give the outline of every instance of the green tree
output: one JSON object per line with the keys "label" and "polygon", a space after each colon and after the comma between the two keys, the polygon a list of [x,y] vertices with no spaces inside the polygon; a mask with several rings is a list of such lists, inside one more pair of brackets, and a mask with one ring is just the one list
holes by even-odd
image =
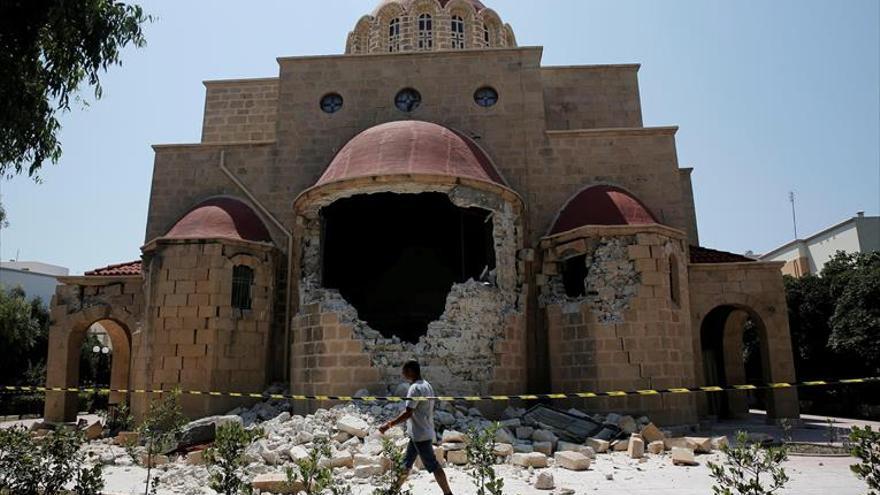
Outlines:
{"label": "green tree", "polygon": [[0,349],[4,349],[5,357],[0,362],[0,384],[21,384],[26,382],[26,370],[39,368],[45,360],[48,338],[49,315],[42,302],[37,298],[30,300],[21,288],[16,287],[7,291],[0,289]]}
{"label": "green tree", "polygon": [[828,279],[831,296],[835,302],[834,312],[830,320],[831,334],[829,341],[830,347],[837,352],[854,354],[874,372],[880,371],[880,292],[880,252],[858,253],[850,254],[839,252],[826,265],[822,272],[822,277]]}
{"label": "green tree", "polygon": [[827,279],[814,275],[807,275],[799,278],[788,276],[784,277],[790,329],[796,369],[800,380],[821,379],[829,378],[829,373],[836,375],[834,367],[829,365],[835,356],[828,346],[831,329],[829,321],[834,311],[834,302],[831,297]]}
{"label": "green tree", "polygon": [[57,136],[60,129],[59,115],[70,110],[70,102],[84,82],[93,89],[96,100],[102,96],[100,75],[110,67],[121,63],[120,55],[123,48],[130,44],[141,48],[145,43],[142,26],[152,19],[138,6],[110,0],[4,0],[0,5],[0,85],[0,175],[10,176],[24,172],[36,179],[44,161],[57,162],[61,154],[61,145]]}

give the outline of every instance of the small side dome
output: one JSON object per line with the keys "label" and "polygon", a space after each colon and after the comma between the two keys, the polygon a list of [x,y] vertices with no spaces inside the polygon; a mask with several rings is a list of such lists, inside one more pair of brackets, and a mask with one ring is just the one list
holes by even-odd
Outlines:
{"label": "small side dome", "polygon": [[587,225],[642,225],[659,223],[654,216],[642,202],[625,190],[613,186],[602,185],[587,188],[581,191],[564,206],[550,232],[553,235]]}
{"label": "small side dome", "polygon": [[271,237],[264,223],[249,206],[238,200],[230,198],[213,198],[199,204],[182,217],[168,232],[164,238],[169,239],[210,239],[215,238],[261,242],[271,242]]}

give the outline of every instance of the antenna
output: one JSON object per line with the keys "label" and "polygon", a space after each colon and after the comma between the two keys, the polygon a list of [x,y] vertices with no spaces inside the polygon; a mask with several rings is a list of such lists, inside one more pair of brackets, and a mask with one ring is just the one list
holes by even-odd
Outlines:
{"label": "antenna", "polygon": [[792,216],[793,225],[794,233],[794,239],[798,239],[797,228],[797,224],[795,206],[795,194],[792,190],[789,193],[789,200],[791,204]]}

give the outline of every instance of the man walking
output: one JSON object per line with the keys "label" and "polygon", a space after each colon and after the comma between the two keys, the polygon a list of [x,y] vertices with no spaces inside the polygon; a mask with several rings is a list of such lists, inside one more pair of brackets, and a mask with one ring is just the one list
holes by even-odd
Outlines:
{"label": "man walking", "polygon": [[[426,470],[433,474],[444,495],[452,495],[444,470],[440,466],[434,454],[433,443],[436,437],[433,418],[434,408],[434,400],[413,400],[417,397],[435,397],[432,385],[422,378],[420,366],[416,360],[410,360],[403,365],[402,372],[403,377],[411,384],[407,394],[406,409],[396,418],[381,426],[378,430],[383,434],[391,428],[403,422],[407,422],[407,433],[410,439],[405,456],[405,466],[407,474],[412,468],[418,455]],[[404,483],[405,477],[400,483]]]}

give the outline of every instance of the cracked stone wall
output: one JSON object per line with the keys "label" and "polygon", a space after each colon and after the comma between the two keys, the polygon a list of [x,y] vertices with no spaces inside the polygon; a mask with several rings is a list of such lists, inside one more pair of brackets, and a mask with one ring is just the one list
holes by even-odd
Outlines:
{"label": "cracked stone wall", "polygon": [[419,359],[425,375],[440,394],[462,394],[510,393],[525,388],[526,365],[525,358],[524,297],[516,256],[522,237],[517,214],[509,203],[483,192],[460,186],[445,191],[453,204],[462,208],[479,207],[491,212],[496,265],[487,282],[471,280],[453,285],[446,298],[445,308],[440,318],[428,324],[427,333],[415,343],[405,342],[396,337],[387,338],[359,318],[356,309],[336,290],[322,288],[320,284],[320,219],[305,220],[301,245],[300,312],[295,316],[292,372],[294,388],[305,393],[347,395],[364,388],[375,394],[399,393],[400,368],[407,359]]}
{"label": "cracked stone wall", "polygon": [[[687,284],[679,284],[677,297],[673,298],[671,269],[678,270],[678,280],[687,280],[687,264],[669,261],[686,259],[684,238],[669,229],[646,227],[644,232],[634,231],[632,227],[588,227],[576,234],[570,234],[542,243],[543,260],[539,303],[543,308],[551,361],[551,378],[554,391],[571,392],[654,389],[693,385],[693,355],[687,305]],[[667,424],[693,423],[697,418],[694,398],[678,396],[635,396],[637,397],[592,399],[586,406],[593,410],[647,414]],[[567,297],[562,280],[565,260],[586,254],[585,297]]]}

